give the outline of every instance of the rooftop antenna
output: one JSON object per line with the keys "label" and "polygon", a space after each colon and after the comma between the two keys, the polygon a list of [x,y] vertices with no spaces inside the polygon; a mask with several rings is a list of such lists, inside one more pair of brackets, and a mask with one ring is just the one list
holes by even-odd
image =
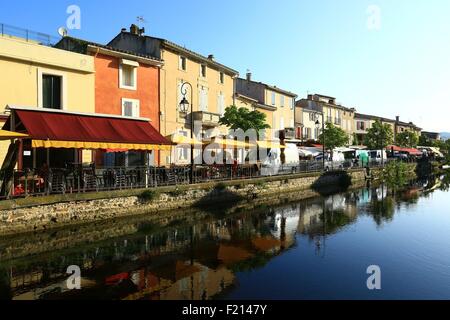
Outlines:
{"label": "rooftop antenna", "polygon": [[144,18],[144,16],[137,16],[136,20],[139,28],[140,28],[141,24],[146,24],[147,22]]}
{"label": "rooftop antenna", "polygon": [[59,28],[58,29],[58,34],[62,37],[66,37],[68,34],[68,32],[66,28],[62,27],[61,27]]}

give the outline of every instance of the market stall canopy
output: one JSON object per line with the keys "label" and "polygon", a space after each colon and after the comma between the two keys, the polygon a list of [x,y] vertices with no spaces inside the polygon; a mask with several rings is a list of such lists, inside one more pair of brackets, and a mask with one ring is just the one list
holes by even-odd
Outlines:
{"label": "market stall canopy", "polygon": [[254,144],[243,141],[231,139],[231,138],[224,139],[220,138],[214,138],[210,140],[205,140],[204,143],[206,145],[219,145],[226,149],[227,148],[249,148],[256,147],[256,145]]}
{"label": "market stall canopy", "polygon": [[28,135],[15,132],[8,131],[4,130],[0,130],[0,140],[4,140],[19,139],[27,138],[29,137]]}
{"label": "market stall canopy", "polygon": [[404,148],[396,146],[388,146],[386,149],[389,151],[393,151],[400,152],[409,153],[410,155],[419,156],[423,154],[422,152],[414,148]]}
{"label": "market stall canopy", "polygon": [[285,145],[281,145],[281,143],[272,141],[258,141],[257,144],[260,148],[269,149],[286,149],[286,147]]}
{"label": "market stall canopy", "polygon": [[[50,148],[89,149],[93,150],[104,149],[145,151],[156,150],[170,150],[172,143],[162,136],[150,123],[148,119],[138,119],[109,115],[86,114],[56,110],[35,109],[16,107],[7,107],[12,113],[2,129],[17,131],[28,134],[32,142],[32,148]],[[11,128],[12,122],[16,128]]]}
{"label": "market stall canopy", "polygon": [[179,134],[173,134],[166,137],[166,138],[174,144],[179,145],[201,145],[204,143],[203,142],[194,138],[187,137],[183,135]]}

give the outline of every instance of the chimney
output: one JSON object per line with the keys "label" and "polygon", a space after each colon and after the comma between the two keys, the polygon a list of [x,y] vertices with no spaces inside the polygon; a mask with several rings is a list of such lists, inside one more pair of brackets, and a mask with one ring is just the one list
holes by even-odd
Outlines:
{"label": "chimney", "polygon": [[126,28],[122,28],[121,30],[122,34],[123,32],[127,32],[127,29]]}
{"label": "chimney", "polygon": [[308,94],[308,100],[313,100],[313,95],[312,94]]}
{"label": "chimney", "polygon": [[251,81],[252,79],[252,74],[248,69],[246,76],[247,81]]}
{"label": "chimney", "polygon": [[136,35],[140,34],[139,33],[139,27],[137,25],[133,24],[130,27],[130,33]]}
{"label": "chimney", "polygon": [[215,58],[213,54],[209,54],[211,55],[208,55],[208,59],[212,61],[214,61]]}
{"label": "chimney", "polygon": [[399,123],[400,121],[400,117],[398,116],[396,116],[396,123]]}

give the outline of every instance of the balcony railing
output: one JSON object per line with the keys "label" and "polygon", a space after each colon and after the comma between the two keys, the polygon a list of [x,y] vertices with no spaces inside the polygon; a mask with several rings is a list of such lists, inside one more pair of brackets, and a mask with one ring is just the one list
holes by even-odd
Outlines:
{"label": "balcony railing", "polygon": [[333,123],[333,118],[329,116],[327,116],[326,121],[328,123]]}
{"label": "balcony railing", "polygon": [[47,46],[52,46],[58,42],[61,39],[50,35],[13,26],[5,24],[0,23],[0,33],[2,37],[6,37],[20,39],[30,42],[39,44]]}

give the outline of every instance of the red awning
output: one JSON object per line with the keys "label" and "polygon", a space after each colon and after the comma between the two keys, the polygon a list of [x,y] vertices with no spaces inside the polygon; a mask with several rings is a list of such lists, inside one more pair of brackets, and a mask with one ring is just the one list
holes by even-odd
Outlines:
{"label": "red awning", "polygon": [[[36,110],[29,110],[13,109],[16,125],[21,123],[22,128],[30,137],[33,141],[33,147],[56,148],[108,149],[149,150],[167,149],[173,144],[165,138],[147,121],[114,117],[77,114],[66,112],[52,112]],[[4,127],[9,129],[10,125],[10,120],[8,120]]]}
{"label": "red awning", "polygon": [[408,153],[412,155],[422,155],[422,152],[414,148],[404,148],[397,146],[390,146],[386,148],[388,151],[403,152]]}

